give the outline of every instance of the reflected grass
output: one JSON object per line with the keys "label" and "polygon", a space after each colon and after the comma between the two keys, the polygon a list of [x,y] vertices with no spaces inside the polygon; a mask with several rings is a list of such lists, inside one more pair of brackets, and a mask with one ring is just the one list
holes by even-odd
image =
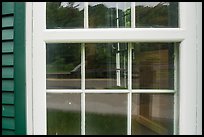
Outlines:
{"label": "reflected grass", "polygon": [[126,115],[108,114],[102,114],[90,113],[86,113],[86,134],[89,135],[126,135],[127,133],[127,119]]}
{"label": "reflected grass", "polygon": [[80,135],[80,130],[81,116],[80,112],[72,112],[56,110],[50,110],[50,108],[47,112],[47,134],[50,135]]}
{"label": "reflected grass", "polygon": [[[126,135],[127,133],[127,117],[124,115],[103,114],[90,113],[86,113],[86,134],[89,135]],[[81,126],[81,116],[80,112],[73,112],[54,110],[50,110],[50,108],[47,112],[47,126],[48,124],[47,133],[49,135],[79,135],[81,131],[80,132]]]}

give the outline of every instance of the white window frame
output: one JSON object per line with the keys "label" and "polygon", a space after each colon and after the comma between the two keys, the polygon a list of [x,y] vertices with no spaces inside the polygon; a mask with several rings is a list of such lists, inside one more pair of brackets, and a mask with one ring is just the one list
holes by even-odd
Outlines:
{"label": "white window frame", "polygon": [[[202,55],[202,51],[200,54],[200,49],[202,44],[202,40],[200,34],[202,35],[200,22],[196,22],[197,18],[201,18],[200,12],[202,7],[199,3],[189,2],[179,2],[179,28],[134,28],[135,23],[131,21],[132,28],[102,29],[87,29],[88,23],[87,19],[88,14],[85,14],[85,29],[69,29],[57,30],[59,29],[46,30],[46,24],[45,20],[46,16],[46,4],[43,2],[26,3],[26,79],[27,87],[26,85],[27,93],[27,134],[47,134],[46,119],[46,54],[45,43],[72,43],[79,42],[81,43],[94,42],[98,43],[103,41],[110,42],[181,42],[179,49],[179,66],[178,81],[176,82],[178,85],[178,92],[174,95],[178,97],[179,119],[175,119],[178,123],[178,131],[175,131],[176,134],[200,134],[202,125],[199,121],[202,117],[202,109],[200,113],[202,98],[198,95],[202,95],[201,90],[198,86],[200,86],[201,80],[200,72],[202,73],[198,66],[202,66],[200,62],[196,62]],[[85,2],[85,10],[87,11],[88,3]],[[134,20],[134,12],[132,12],[132,20]],[[144,91],[140,90],[135,93],[141,93]],[[85,100],[85,92],[82,96]],[[130,93],[127,98],[131,99]],[[154,90],[150,90],[150,92],[155,92]],[[132,8],[135,6],[132,3]],[[131,111],[129,107],[129,114]],[[92,91],[86,91],[89,92],[96,92]],[[128,118],[130,124],[130,118]]]}

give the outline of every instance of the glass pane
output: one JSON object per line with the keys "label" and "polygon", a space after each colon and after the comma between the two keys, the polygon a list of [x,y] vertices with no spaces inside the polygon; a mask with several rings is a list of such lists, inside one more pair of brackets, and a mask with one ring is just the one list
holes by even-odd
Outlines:
{"label": "glass pane", "polygon": [[46,83],[47,89],[80,89],[81,87],[81,44],[70,43],[70,44],[63,43],[61,44],[47,44],[46,49],[46,75],[47,79]]}
{"label": "glass pane", "polygon": [[88,7],[89,13],[89,28],[127,28],[131,27],[131,9],[130,2],[89,2],[89,9]]}
{"label": "glass pane", "polygon": [[125,43],[101,43],[95,44],[91,43],[93,44],[86,44],[86,50],[85,48],[86,54],[86,75],[85,73],[86,78],[85,83],[86,81],[86,89],[127,89],[127,60],[128,62],[127,53],[127,44]]}
{"label": "glass pane", "polygon": [[91,135],[117,135],[121,134],[122,135],[126,135],[127,133],[127,95],[125,94],[86,94],[86,134]]}
{"label": "glass pane", "polygon": [[133,89],[174,89],[174,43],[134,43],[133,46],[133,54],[132,79],[132,83]]}
{"label": "glass pane", "polygon": [[82,2],[47,2],[46,5],[46,28],[49,29],[61,29],[78,28],[84,28],[84,3]]}
{"label": "glass pane", "polygon": [[135,135],[171,135],[173,134],[174,110],[174,95],[172,94],[133,94],[132,103],[132,134]]}
{"label": "glass pane", "polygon": [[146,28],[150,27],[157,28],[173,28],[178,27],[178,2],[136,2],[135,13],[135,23],[137,28]]}
{"label": "glass pane", "polygon": [[81,107],[80,100],[80,94],[63,94],[47,93],[47,134],[50,135],[79,135],[80,133],[81,125],[80,127],[81,119],[81,110],[80,105]]}

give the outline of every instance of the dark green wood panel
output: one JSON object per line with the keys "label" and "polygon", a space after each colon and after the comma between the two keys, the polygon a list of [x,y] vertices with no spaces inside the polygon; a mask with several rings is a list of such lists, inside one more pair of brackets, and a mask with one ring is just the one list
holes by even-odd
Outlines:
{"label": "dark green wood panel", "polygon": [[14,117],[14,106],[12,105],[2,105],[2,116],[9,117]]}
{"label": "dark green wood panel", "polygon": [[2,91],[14,91],[14,80],[2,80]]}
{"label": "dark green wood panel", "polygon": [[7,27],[13,27],[14,23],[14,17],[13,16],[10,16],[6,17],[2,17],[2,28]]}
{"label": "dark green wood panel", "polygon": [[12,67],[2,67],[2,78],[14,78],[14,68]]}
{"label": "dark green wood panel", "polygon": [[9,53],[13,52],[13,49],[14,45],[13,47],[14,43],[13,41],[5,41],[3,42],[2,43],[2,53]]}
{"label": "dark green wood panel", "polygon": [[4,29],[6,30],[2,30],[2,40],[12,40],[14,35],[14,30],[12,29]]}
{"label": "dark green wood panel", "polygon": [[14,65],[14,55],[12,54],[3,54],[2,57],[2,66],[13,65]]}
{"label": "dark green wood panel", "polygon": [[15,129],[15,119],[13,118],[2,117],[2,128],[5,129]]}
{"label": "dark green wood panel", "polygon": [[14,9],[15,14],[14,23],[15,32],[14,35],[14,69],[15,67],[14,73],[14,77],[15,81],[14,85],[15,85],[14,89],[15,99],[15,134],[18,135],[25,135],[26,133],[26,86],[25,82],[26,84],[25,57],[25,2],[15,2]]}
{"label": "dark green wood panel", "polygon": [[15,135],[15,134],[14,130],[10,130],[4,129],[2,131],[2,135]]}
{"label": "dark green wood panel", "polygon": [[2,104],[11,104],[9,105],[14,104],[14,92],[2,92]]}
{"label": "dark green wood panel", "polygon": [[14,2],[2,2],[2,15],[4,15],[14,13]]}

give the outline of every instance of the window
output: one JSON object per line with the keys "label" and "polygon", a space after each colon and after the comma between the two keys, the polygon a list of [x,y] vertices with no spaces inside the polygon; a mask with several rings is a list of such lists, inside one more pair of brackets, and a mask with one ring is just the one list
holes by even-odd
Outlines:
{"label": "window", "polygon": [[[178,76],[179,56],[181,43],[185,38],[185,34],[180,25],[183,22],[178,22],[180,13],[178,10],[182,4],[174,3],[155,3],[151,6],[142,6],[142,3],[129,2],[123,3],[111,2],[112,6],[108,7],[107,3],[75,3],[70,2],[66,3],[35,3],[33,9],[39,11],[34,14],[34,39],[33,43],[34,61],[34,105],[34,132],[38,134],[143,134],[177,134],[179,123],[178,81],[180,80]],[[154,12],[163,20],[161,24],[150,18]],[[69,23],[69,16],[63,15],[64,10],[68,14],[72,12],[78,13],[72,19]],[[48,16],[49,12],[62,14],[53,18]],[[96,17],[99,13],[107,16],[98,21]],[[144,13],[148,13],[146,15],[148,20],[137,17]],[[48,5],[53,6],[56,11],[48,10]],[[157,11],[164,10],[165,15],[160,15]],[[53,19],[58,17],[58,21]],[[60,20],[65,23],[60,24]],[[144,12],[135,12],[139,10]]]}

